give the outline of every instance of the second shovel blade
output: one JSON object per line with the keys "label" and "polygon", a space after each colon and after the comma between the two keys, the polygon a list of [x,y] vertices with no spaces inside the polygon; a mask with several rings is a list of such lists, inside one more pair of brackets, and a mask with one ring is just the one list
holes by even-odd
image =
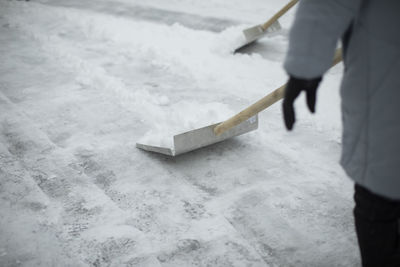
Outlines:
{"label": "second shovel blade", "polygon": [[277,31],[281,30],[281,26],[279,22],[280,21],[275,21],[272,25],[265,30],[263,29],[261,25],[259,25],[243,30],[243,33],[245,37],[245,43],[240,46],[236,48],[235,52],[259,39],[277,32]]}

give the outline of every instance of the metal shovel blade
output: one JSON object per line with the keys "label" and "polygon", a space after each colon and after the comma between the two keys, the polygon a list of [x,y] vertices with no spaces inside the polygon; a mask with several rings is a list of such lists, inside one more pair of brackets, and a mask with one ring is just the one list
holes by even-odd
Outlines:
{"label": "metal shovel blade", "polygon": [[262,27],[262,25],[259,25],[243,30],[243,33],[245,37],[245,43],[240,46],[241,47],[236,48],[235,52],[259,39],[277,32],[277,31],[281,30],[281,26],[278,20],[265,30]]}
{"label": "metal shovel blade", "polygon": [[174,147],[172,148],[154,146],[143,144],[137,143],[136,147],[144,150],[163,154],[171,156],[176,156],[188,152],[210,145],[217,143],[235,136],[238,136],[243,134],[258,129],[258,116],[256,115],[234,127],[220,135],[216,136],[214,132],[214,128],[221,123],[215,124],[176,135],[173,137],[174,141]]}

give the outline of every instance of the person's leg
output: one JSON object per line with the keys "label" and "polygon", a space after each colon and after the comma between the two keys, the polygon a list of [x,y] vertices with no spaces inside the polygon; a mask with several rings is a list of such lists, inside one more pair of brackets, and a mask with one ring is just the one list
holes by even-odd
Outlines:
{"label": "person's leg", "polygon": [[398,221],[400,214],[400,202],[387,199],[377,195],[362,187],[356,184],[354,197],[355,203],[354,213],[356,230],[361,256],[362,263],[363,267],[373,267],[396,266],[400,266],[399,256],[398,258],[399,248]]}

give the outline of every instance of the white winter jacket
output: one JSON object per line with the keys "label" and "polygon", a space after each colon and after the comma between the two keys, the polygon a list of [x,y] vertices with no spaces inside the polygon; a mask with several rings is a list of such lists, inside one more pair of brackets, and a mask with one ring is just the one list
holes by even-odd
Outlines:
{"label": "white winter jacket", "polygon": [[341,163],[348,175],[357,183],[380,195],[395,199],[400,199],[400,0],[301,0],[297,12],[290,34],[290,44],[284,67],[289,74],[303,78],[314,78],[323,75],[330,67],[335,48],[339,39],[343,37],[345,71],[341,87],[343,127],[342,154]]}

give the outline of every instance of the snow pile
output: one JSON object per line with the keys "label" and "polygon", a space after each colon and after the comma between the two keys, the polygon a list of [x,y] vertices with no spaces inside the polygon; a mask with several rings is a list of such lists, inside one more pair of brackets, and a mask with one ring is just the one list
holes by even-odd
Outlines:
{"label": "snow pile", "polygon": [[154,124],[154,128],[145,134],[142,138],[138,140],[138,143],[154,146],[164,147],[174,149],[173,136],[189,131],[200,128],[226,120],[234,114],[226,105],[219,103],[214,103],[198,104],[185,101],[177,104],[170,110],[164,114],[163,118],[158,118],[157,120],[149,122]]}
{"label": "snow pile", "polygon": [[[232,55],[231,51],[243,42],[244,38],[239,27],[233,27],[220,34],[201,31],[194,31],[176,24],[171,27],[144,22],[138,22],[106,15],[81,11],[73,9],[67,11],[45,6],[32,4],[28,6],[21,4],[10,4],[8,21],[14,25],[19,26],[45,46],[41,48],[57,58],[63,58],[63,64],[73,69],[79,69],[81,74],[78,81],[84,86],[88,86],[108,91],[103,93],[105,98],[109,98],[109,92],[115,92],[114,97],[119,98],[119,102],[142,115],[144,120],[150,128],[148,133],[141,141],[145,140],[151,144],[166,145],[171,146],[170,139],[173,135],[228,119],[233,113],[228,106],[218,103],[214,103],[210,94],[210,102],[184,101],[171,102],[166,95],[153,95],[146,89],[132,91],[121,79],[109,75],[104,68],[87,61],[76,55],[76,49],[64,40],[73,25],[88,39],[102,40],[106,42],[118,43],[121,47],[120,53],[124,53],[128,56],[136,58],[143,63],[159,69],[172,75],[182,75],[194,80],[193,87],[199,82],[204,89],[208,87],[231,93],[242,91],[247,93],[260,91],[265,85],[264,70],[267,66],[265,61],[258,55]],[[68,27],[55,28],[49,24],[48,28],[42,29],[42,25],[37,23],[37,16],[40,12],[43,23],[53,20],[58,20],[58,25],[68,23]],[[23,16],[11,15],[15,10],[13,5],[17,5]],[[29,21],[35,22],[30,25]]]}

